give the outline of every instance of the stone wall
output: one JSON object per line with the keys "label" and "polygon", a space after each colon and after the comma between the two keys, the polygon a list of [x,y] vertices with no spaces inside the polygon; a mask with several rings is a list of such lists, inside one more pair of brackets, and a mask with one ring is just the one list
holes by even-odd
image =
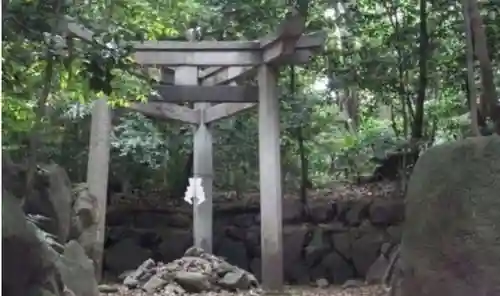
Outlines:
{"label": "stone wall", "polygon": [[[402,199],[368,199],[337,201],[319,200],[310,205],[310,219],[302,219],[300,203],[293,199],[285,199],[283,207],[283,235],[285,274],[287,282],[300,285],[323,277],[332,283],[343,283],[348,279],[365,277],[369,268],[381,253],[387,253],[400,239],[404,212]],[[108,213],[107,222],[108,227],[105,260],[105,268],[107,272],[116,275],[124,271],[134,269],[149,257],[166,262],[179,258],[192,243],[190,208],[180,207],[168,209],[144,210],[134,209],[118,210]],[[252,272],[258,277],[260,272],[260,218],[258,205],[226,205],[215,206],[214,215],[214,253],[224,257],[231,263]]]}

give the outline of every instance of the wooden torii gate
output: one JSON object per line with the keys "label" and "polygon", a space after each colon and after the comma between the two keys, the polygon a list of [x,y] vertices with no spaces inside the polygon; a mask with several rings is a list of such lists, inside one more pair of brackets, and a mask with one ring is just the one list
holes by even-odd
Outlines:
{"label": "wooden torii gate", "polygon": [[[162,83],[154,87],[160,96],[151,96],[147,103],[133,103],[129,109],[162,119],[172,119],[196,125],[194,140],[194,176],[202,178],[206,201],[197,206],[193,202],[193,229],[195,245],[212,252],[212,222],[213,218],[212,199],[213,166],[212,161],[212,140],[209,124],[255,106],[258,102],[259,130],[259,145],[262,283],[265,290],[279,290],[283,289],[282,194],[280,154],[279,102],[277,92],[277,68],[285,64],[306,64],[314,52],[322,49],[326,36],[323,32],[304,35],[305,24],[302,16],[289,14],[279,28],[277,33],[255,41],[156,41],[134,42],[134,61],[143,66],[162,66]],[[90,193],[97,197],[101,213],[105,212],[111,123],[110,113],[104,98],[96,102],[93,114],[87,179]],[[102,213],[97,228],[95,260],[99,277],[102,261],[105,219]],[[92,40],[92,32],[69,20],[66,29],[73,35],[86,40]],[[180,102],[194,102],[194,109],[176,104]],[[257,76],[257,87],[247,82],[252,76]]]}

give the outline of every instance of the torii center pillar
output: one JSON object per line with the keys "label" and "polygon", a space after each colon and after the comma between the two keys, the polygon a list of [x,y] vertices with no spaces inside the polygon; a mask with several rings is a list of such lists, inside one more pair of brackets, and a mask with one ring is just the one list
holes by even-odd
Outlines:
{"label": "torii center pillar", "polygon": [[[208,252],[212,252],[213,241],[212,237],[213,211],[212,189],[213,185],[213,148],[211,131],[204,119],[204,113],[212,104],[203,102],[194,104],[195,110],[199,114],[198,123],[195,127],[193,142],[193,176],[202,179],[202,184],[205,197],[205,201],[198,205],[196,199],[193,200],[193,231],[194,245],[203,249]],[[175,85],[185,85],[198,86],[198,67],[188,66],[176,67],[174,77]]]}

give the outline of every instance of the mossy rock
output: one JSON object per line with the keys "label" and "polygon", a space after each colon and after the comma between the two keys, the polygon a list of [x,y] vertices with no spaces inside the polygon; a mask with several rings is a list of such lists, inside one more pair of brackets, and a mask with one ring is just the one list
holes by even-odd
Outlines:
{"label": "mossy rock", "polygon": [[403,232],[401,253],[404,276],[401,289],[403,296],[437,296],[448,295],[459,296],[482,295],[500,295],[500,137],[495,136],[468,139],[434,147],[425,152],[417,162],[410,180],[406,200],[406,218]]}

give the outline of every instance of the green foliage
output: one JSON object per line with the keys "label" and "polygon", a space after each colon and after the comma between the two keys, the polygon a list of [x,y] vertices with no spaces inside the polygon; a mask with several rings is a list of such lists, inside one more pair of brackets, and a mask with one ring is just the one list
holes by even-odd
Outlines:
{"label": "green foliage", "polygon": [[[275,1],[192,0],[94,1],[69,5],[69,2],[12,0],[3,3],[2,108],[3,148],[11,150],[18,159],[26,159],[28,139],[35,129],[41,133],[42,145],[39,150],[45,160],[52,159],[67,167],[74,181],[84,181],[87,154],[91,101],[106,93],[117,114],[118,107],[132,100],[145,100],[151,91],[151,80],[139,71],[132,59],[129,41],[147,39],[183,40],[185,29],[199,27],[203,39],[233,40],[258,38],[274,31],[286,12],[285,2]],[[318,186],[340,179],[350,179],[372,174],[377,160],[406,145],[410,139],[419,87],[419,26],[420,22],[417,2],[408,0],[396,2],[364,0],[351,4],[321,0],[299,1],[294,2],[304,14],[306,6],[308,31],[323,30],[328,34],[325,52],[314,57],[308,65],[295,68],[295,90],[290,89],[290,69],[282,69],[280,79],[282,138],[282,162],[285,180],[290,189],[298,187],[302,167],[301,152],[306,156],[309,179]],[[429,146],[469,135],[469,110],[466,102],[465,41],[460,2],[430,1],[428,22],[431,50],[427,61],[429,81],[424,108],[424,142]],[[128,113],[114,119],[111,172],[113,178],[133,180],[136,186],[170,189],[183,182],[184,172],[192,146],[192,128],[186,125],[152,120],[138,114]],[[258,144],[256,111],[251,111],[212,125],[217,188],[225,190],[251,190],[258,186]],[[491,1],[481,3],[491,57],[494,65],[498,65],[498,48],[500,32],[499,8]],[[96,33],[92,41],[67,40],[58,28],[64,23],[63,15],[69,15]],[[44,105],[40,106],[47,85],[51,88]],[[357,102],[356,115],[347,104],[353,100]]]}

